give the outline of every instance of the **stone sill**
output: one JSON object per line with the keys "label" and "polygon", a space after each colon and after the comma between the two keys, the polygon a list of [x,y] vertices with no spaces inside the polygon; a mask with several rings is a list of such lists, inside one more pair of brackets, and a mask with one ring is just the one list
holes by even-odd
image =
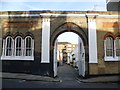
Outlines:
{"label": "stone sill", "polygon": [[1,60],[25,60],[30,61],[34,61],[34,57],[32,56],[1,56]]}

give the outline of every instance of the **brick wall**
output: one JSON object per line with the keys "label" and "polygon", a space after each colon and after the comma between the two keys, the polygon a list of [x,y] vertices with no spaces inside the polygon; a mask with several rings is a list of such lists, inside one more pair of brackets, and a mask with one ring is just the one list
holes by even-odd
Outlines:
{"label": "brick wall", "polygon": [[107,32],[110,32],[114,34],[114,35],[119,32],[120,23],[118,22],[118,18],[97,18],[96,22],[97,24],[97,45],[98,53],[97,51],[98,55],[98,64],[89,64],[89,70],[91,71],[89,71],[91,75],[104,74],[117,74],[119,73],[120,75],[119,66],[119,62],[117,61],[111,61],[113,62],[109,61],[104,61],[104,37]]}
{"label": "brick wall", "polygon": [[[98,64],[89,64],[89,72],[91,75],[102,74],[117,74],[119,70],[118,67],[119,62],[105,62],[104,59],[104,42],[103,44],[105,34],[108,32],[115,34],[119,31],[120,23],[118,23],[118,18],[110,18],[98,17],[96,18],[97,30],[97,45],[98,53],[97,51],[98,57]],[[35,42],[35,56],[40,58],[41,54],[41,50],[42,36],[42,18],[40,17],[6,17],[2,18],[2,25],[0,21],[0,38],[3,38],[6,36],[7,32],[11,32],[9,33],[14,37],[17,32],[22,33],[24,37],[27,32],[29,32],[33,34]],[[51,25],[50,30],[51,28],[50,34],[52,35],[55,30],[61,25],[67,22],[71,22],[74,23],[80,27],[84,30],[85,30],[85,33],[88,33],[88,25],[86,16],[84,17],[52,17],[51,20]],[[79,14],[94,13],[98,13],[102,15],[115,15],[118,13],[116,12],[107,12],[89,11],[70,11],[66,12],[60,11],[52,11],[49,13],[66,14]],[[32,14],[41,13],[40,11],[36,12],[2,12],[2,14],[27,14],[31,13]],[[1,54],[2,45],[2,40],[0,39],[0,56]]]}

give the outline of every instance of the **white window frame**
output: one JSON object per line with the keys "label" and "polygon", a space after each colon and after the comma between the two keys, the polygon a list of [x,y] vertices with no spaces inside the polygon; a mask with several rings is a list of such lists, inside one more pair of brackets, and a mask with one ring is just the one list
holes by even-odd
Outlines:
{"label": "white window frame", "polygon": [[113,53],[114,51],[113,56],[107,56],[106,53],[106,38],[104,41],[104,61],[120,61],[119,59],[120,57],[117,57],[116,54],[116,40],[113,39],[113,46],[114,44],[113,49]]}
{"label": "white window frame", "polygon": [[[15,57],[19,57],[23,56],[23,48],[24,50],[23,44],[23,40],[21,36],[17,36],[15,39],[15,51],[14,55]],[[16,45],[18,37],[19,38],[21,39],[21,47],[17,48],[22,50],[20,51],[22,52],[18,53],[22,55],[17,56],[16,51],[17,53],[16,49],[17,49]]]}
{"label": "white window frame", "polygon": [[[7,39],[12,39],[12,42],[11,42],[11,49],[12,49],[12,45],[13,45],[13,39],[9,36],[6,38],[6,48],[5,48],[5,56],[12,56],[12,50],[11,53],[9,52],[9,47],[7,47],[7,44],[8,46],[10,45],[10,40]],[[8,55],[7,55],[7,51],[8,51]],[[9,44],[9,45],[8,44]],[[11,55],[10,55],[11,54]]]}
{"label": "white window frame", "polygon": [[114,53],[115,51],[115,57],[119,62],[120,60],[120,56],[118,56],[116,55],[116,40],[119,36],[118,35],[115,39],[114,44],[115,42],[114,46],[115,48]]}
{"label": "white window frame", "polygon": [[[25,46],[24,53],[25,51],[24,56],[27,58],[33,60],[34,58],[34,41],[31,36],[26,36],[25,39]],[[29,38],[31,39],[31,56],[26,56],[26,39]]]}
{"label": "white window frame", "polygon": [[3,39],[3,43],[2,52],[2,57],[5,56],[5,39]]}
{"label": "white window frame", "polygon": [[[11,36],[7,36],[6,39],[3,39],[3,51],[2,56],[5,57],[9,57],[13,56],[13,51],[14,53],[13,49],[14,41],[12,37]],[[7,42],[8,44],[7,39],[10,38],[12,39],[12,45],[11,49],[12,47],[11,56],[6,56],[7,48]]]}
{"label": "white window frame", "polygon": [[[34,41],[32,38],[32,55],[30,56],[25,56],[23,52],[24,52],[25,48],[24,50],[25,46],[25,40],[21,38],[23,37],[19,36],[18,35],[15,39],[15,41],[11,36],[12,40],[12,55],[10,56],[6,56],[6,44],[7,46],[6,42],[7,38],[9,37],[6,37],[6,39],[3,39],[3,50],[1,58],[1,60],[29,60],[27,61],[31,60],[29,61],[34,61]],[[21,52],[21,56],[16,56],[16,39],[19,37],[22,39],[21,44],[22,42],[21,50],[22,48]]]}
{"label": "white window frame", "polygon": [[[110,45],[111,46],[113,47],[108,47],[108,51],[110,48],[110,51],[113,51],[111,53],[113,54],[111,56],[107,56],[107,44],[106,45],[106,56],[109,57],[114,57],[114,39],[112,37],[107,37],[106,39],[106,43],[107,41],[107,38],[110,38],[108,40],[110,40],[110,42],[108,42]],[[112,42],[112,46],[111,43],[111,41]]]}

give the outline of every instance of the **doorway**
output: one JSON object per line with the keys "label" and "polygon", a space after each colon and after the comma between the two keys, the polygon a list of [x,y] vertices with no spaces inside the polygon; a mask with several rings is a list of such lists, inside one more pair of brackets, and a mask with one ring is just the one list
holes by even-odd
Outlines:
{"label": "doorway", "polygon": [[[73,32],[65,32],[61,34],[60,34],[55,41],[54,46],[54,78],[55,76],[59,76],[58,74],[64,75],[64,73],[73,74],[75,77],[76,72],[77,73],[81,76],[85,77],[85,52],[82,39],[76,34]],[[69,70],[68,68],[69,66]],[[72,71],[74,72],[71,72]]]}
{"label": "doorway", "polygon": [[[50,49],[51,47],[50,52],[50,59],[52,67],[53,73],[53,77],[57,76],[57,65],[58,65],[56,60],[57,58],[57,52],[58,54],[57,49],[58,42],[57,39],[59,36],[60,35],[66,32],[70,32],[74,33],[78,35],[79,39],[78,42],[79,40],[79,48],[78,48],[79,50],[76,50],[79,52],[77,53],[79,57],[78,57],[79,59],[77,63],[79,72],[79,76],[80,75],[84,77],[88,75],[88,70],[89,72],[88,65],[89,67],[88,63],[89,59],[88,56],[89,58],[88,43],[88,38],[87,34],[88,36],[87,32],[88,34],[87,30],[85,30],[81,28],[77,25],[74,23],[68,22],[66,23],[65,23],[61,25],[52,32],[50,38]],[[81,48],[82,52],[80,51]],[[66,62],[69,63],[69,62],[70,61]],[[74,54],[73,57],[74,59]]]}

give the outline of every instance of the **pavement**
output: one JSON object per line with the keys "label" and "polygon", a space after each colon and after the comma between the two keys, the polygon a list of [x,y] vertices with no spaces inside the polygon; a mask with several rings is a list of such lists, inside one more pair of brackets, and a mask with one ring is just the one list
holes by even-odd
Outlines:
{"label": "pavement", "polygon": [[118,75],[107,76],[109,75],[105,76],[96,76],[90,77],[86,79],[83,79],[77,78],[80,82],[87,83],[120,83],[120,76]]}
{"label": "pavement", "polygon": [[[59,77],[55,78],[45,76],[33,75],[29,74],[15,73],[9,73],[3,72],[1,73],[0,71],[0,78],[7,79],[18,79],[30,81],[40,81],[55,82],[62,82],[62,81]],[[118,75],[113,75],[111,76],[97,76],[91,77],[84,79],[80,77],[76,77],[77,80],[84,83],[105,83],[116,82],[120,82],[120,76]]]}
{"label": "pavement", "polygon": [[83,78],[79,76],[78,75],[78,70],[77,70],[69,65],[65,64],[62,64],[64,65],[58,67],[58,76],[54,78],[46,76],[35,75],[22,73],[12,73],[4,72],[0,72],[0,78],[5,79],[19,79],[29,81],[40,81],[55,82],[61,82],[72,81],[76,81],[76,80],[82,83],[104,83],[119,82],[120,84],[120,75],[112,75],[96,76],[91,76],[87,78]]}
{"label": "pavement", "polygon": [[56,82],[61,82],[59,81],[61,80],[57,79],[50,77],[45,76],[33,75],[29,74],[17,73],[12,73],[0,72],[0,78],[5,79],[18,79],[30,81],[43,81]]}

